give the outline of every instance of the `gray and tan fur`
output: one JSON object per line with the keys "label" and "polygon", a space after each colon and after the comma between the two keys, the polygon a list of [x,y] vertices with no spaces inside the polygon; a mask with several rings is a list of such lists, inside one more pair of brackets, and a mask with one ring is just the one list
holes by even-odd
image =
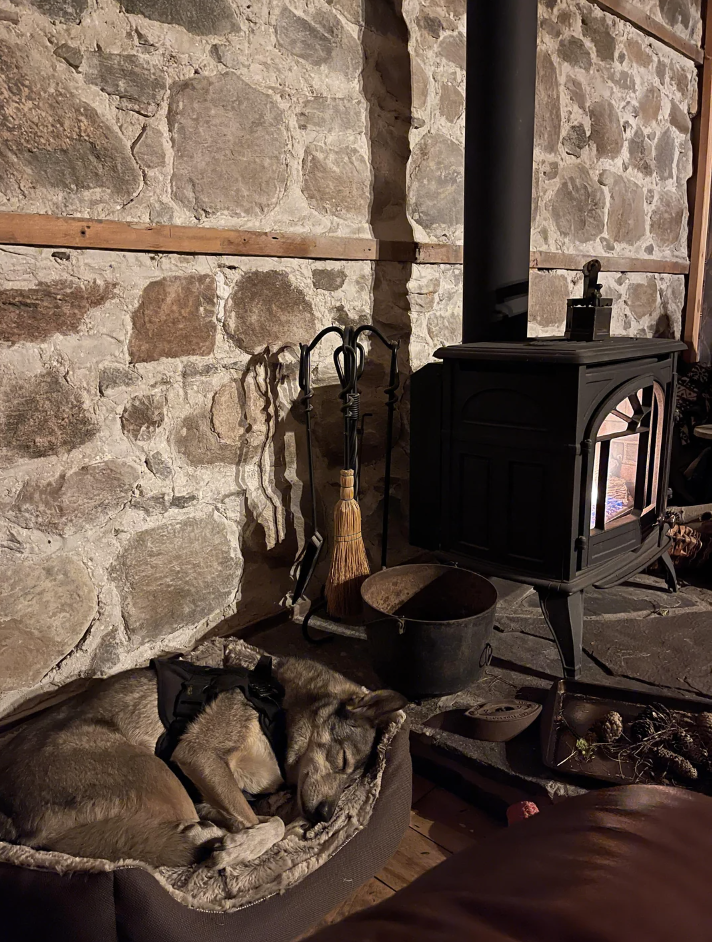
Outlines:
{"label": "gray and tan fur", "polygon": [[[242,793],[271,793],[283,786],[279,766],[255,714],[239,690],[222,693],[189,725],[172,758],[200,790],[204,802],[196,808],[175,774],[153,753],[163,729],[158,712],[155,672],[147,669],[122,673],[80,696],[32,718],[0,738],[0,840],[85,857],[113,860],[136,859],[157,866],[184,866],[208,858],[209,865],[219,868],[257,858],[285,835],[285,824],[280,818],[258,819]],[[344,788],[358,776],[372,755],[377,729],[389,723],[406,700],[394,691],[369,692],[316,662],[289,657],[274,671],[285,689],[284,703],[287,729],[286,784],[295,789],[296,812],[313,822],[329,820]]]}

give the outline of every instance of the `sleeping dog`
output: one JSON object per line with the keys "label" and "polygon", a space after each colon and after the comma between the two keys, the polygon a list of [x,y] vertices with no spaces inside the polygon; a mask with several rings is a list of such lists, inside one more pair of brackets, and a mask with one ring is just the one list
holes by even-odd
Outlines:
{"label": "sleeping dog", "polygon": [[172,761],[203,797],[197,809],[181,781],[154,752],[164,728],[158,710],[156,673],[150,668],[119,674],[84,694],[28,720],[0,738],[0,839],[77,856],[115,860],[134,858],[158,866],[184,866],[204,859],[217,869],[256,858],[285,836],[285,824],[279,817],[258,818],[242,792],[257,794],[276,792],[285,784],[295,789],[297,813],[312,822],[330,820],[342,791],[361,774],[374,750],[377,729],[388,724],[407,701],[398,693],[386,690],[366,693],[356,684],[316,662],[291,657],[281,662],[275,676],[284,689],[283,709],[286,726],[286,752],[280,765],[261,727],[258,714],[238,688],[220,693],[190,722],[172,754]]}

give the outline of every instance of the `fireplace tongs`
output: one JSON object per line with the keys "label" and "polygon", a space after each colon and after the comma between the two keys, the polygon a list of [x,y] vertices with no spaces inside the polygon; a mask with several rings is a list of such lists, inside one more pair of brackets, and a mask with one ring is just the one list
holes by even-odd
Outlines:
{"label": "fireplace tongs", "polygon": [[391,352],[389,382],[386,390],[387,421],[382,543],[382,567],[386,568],[390,495],[391,458],[394,415],[399,378],[397,358],[400,341],[388,341],[378,329],[371,325],[362,325],[357,328],[331,326],[323,330],[308,344],[300,344],[300,359],[299,382],[305,416],[311,512],[311,535],[298,560],[296,582],[292,598],[293,605],[303,596],[315,570],[325,540],[318,528],[311,419],[313,391],[311,385],[311,353],[328,334],[335,333],[341,338],[341,344],[335,349],[333,357],[341,388],[342,412],[344,416],[345,453],[347,462],[354,472],[356,497],[359,493],[359,477],[358,437],[363,434],[363,416],[359,430],[360,402],[358,383],[365,365],[365,349],[359,339],[365,334],[376,336]]}

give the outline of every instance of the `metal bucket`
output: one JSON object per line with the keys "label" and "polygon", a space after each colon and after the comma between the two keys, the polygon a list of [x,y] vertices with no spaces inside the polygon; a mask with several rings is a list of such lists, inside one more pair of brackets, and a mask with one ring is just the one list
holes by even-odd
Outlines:
{"label": "metal bucket", "polygon": [[436,564],[415,564],[396,567],[376,573],[363,582],[361,593],[366,613],[366,628],[371,657],[375,669],[383,682],[413,699],[455,693],[476,682],[491,656],[490,640],[494,623],[497,595],[494,585],[483,577],[467,570]]}

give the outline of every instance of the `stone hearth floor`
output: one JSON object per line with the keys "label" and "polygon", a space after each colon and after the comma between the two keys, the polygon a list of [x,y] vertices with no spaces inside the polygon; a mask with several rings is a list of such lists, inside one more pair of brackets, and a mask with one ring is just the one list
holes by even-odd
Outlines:
{"label": "stone hearth floor", "polygon": [[[520,697],[542,701],[553,682],[561,677],[559,656],[539,608],[537,594],[529,587],[496,580],[499,596],[492,662],[477,683],[455,695],[409,705],[413,762],[419,770],[467,798],[481,801],[493,808],[526,798],[554,800],[595,787],[591,780],[556,774],[541,764],[538,722],[508,744],[484,743],[427,726],[428,719],[445,709],[466,708],[488,700]],[[712,590],[684,584],[677,594],[668,594],[662,579],[641,574],[622,586],[606,590],[588,589],[585,596],[584,651],[581,680],[614,686],[636,687],[648,691],[663,687],[669,695],[712,697]],[[301,625],[292,622],[265,631],[250,641],[273,655],[309,656],[368,686],[380,685],[370,665],[365,641],[333,635],[324,644],[312,645],[302,637]]]}

